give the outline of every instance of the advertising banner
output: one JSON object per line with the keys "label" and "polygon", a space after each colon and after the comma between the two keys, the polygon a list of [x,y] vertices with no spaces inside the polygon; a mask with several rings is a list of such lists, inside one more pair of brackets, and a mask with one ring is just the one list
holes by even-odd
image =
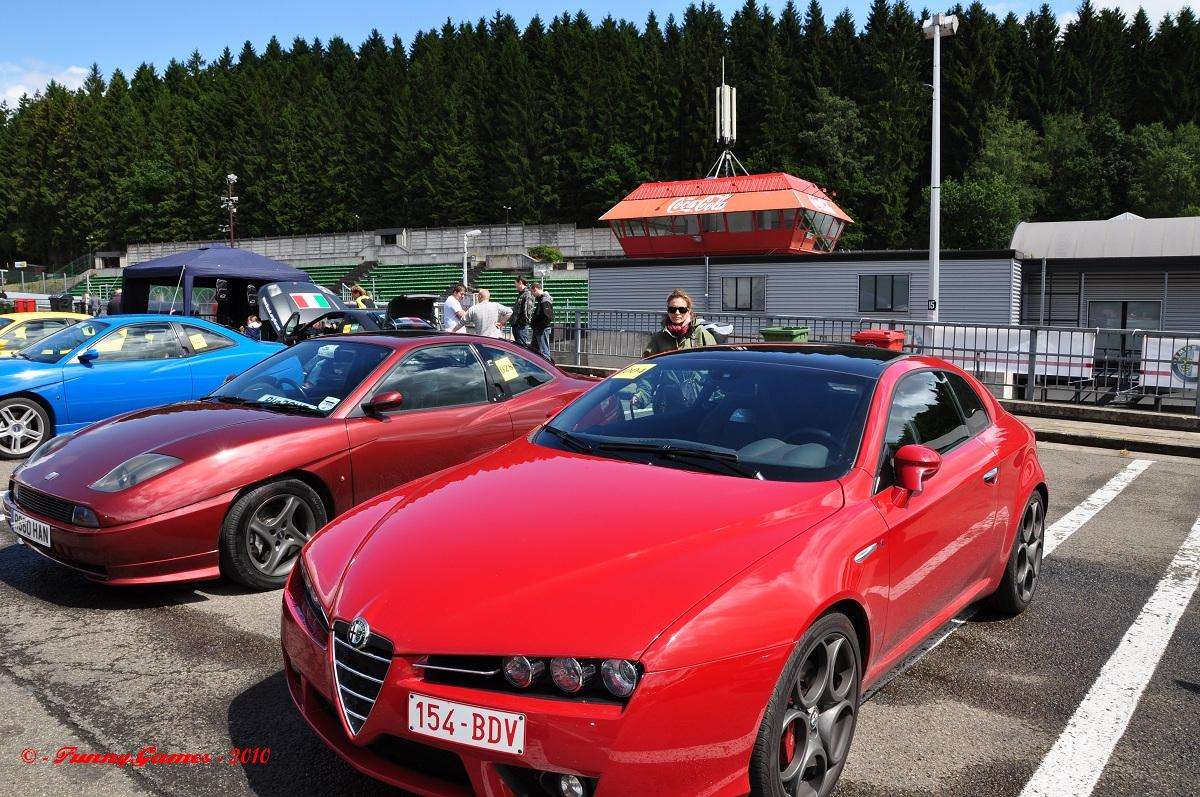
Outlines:
{"label": "advertising banner", "polygon": [[1147,336],[1143,339],[1141,370],[1143,386],[1173,389],[1196,389],[1200,376],[1200,336],[1186,338]]}

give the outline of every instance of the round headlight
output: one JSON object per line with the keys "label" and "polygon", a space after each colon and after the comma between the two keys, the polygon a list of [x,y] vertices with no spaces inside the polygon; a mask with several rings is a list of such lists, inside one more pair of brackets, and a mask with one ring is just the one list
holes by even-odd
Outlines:
{"label": "round headlight", "polygon": [[515,656],[504,659],[503,668],[505,679],[515,687],[524,689],[528,687],[541,676],[545,669],[545,662],[538,660],[531,660],[523,656]]}
{"label": "round headlight", "polygon": [[588,680],[595,675],[596,669],[594,665],[584,664],[573,658],[556,658],[551,660],[551,675],[554,683],[562,692],[573,693],[580,691]]}
{"label": "round headlight", "polygon": [[632,694],[638,682],[638,670],[636,665],[628,660],[608,659],[601,664],[601,678],[607,690],[615,696],[623,698]]}

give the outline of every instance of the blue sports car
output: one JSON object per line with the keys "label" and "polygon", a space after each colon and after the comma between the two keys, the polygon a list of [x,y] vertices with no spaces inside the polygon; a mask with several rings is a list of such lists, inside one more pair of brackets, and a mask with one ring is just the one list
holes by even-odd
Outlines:
{"label": "blue sports car", "polygon": [[53,435],[73,432],[91,423],[129,411],[202,397],[231,375],[240,373],[283,347],[275,343],[253,341],[226,328],[198,318],[152,314],[111,316],[79,322],[26,347],[10,359],[0,360],[0,459],[20,459]]}

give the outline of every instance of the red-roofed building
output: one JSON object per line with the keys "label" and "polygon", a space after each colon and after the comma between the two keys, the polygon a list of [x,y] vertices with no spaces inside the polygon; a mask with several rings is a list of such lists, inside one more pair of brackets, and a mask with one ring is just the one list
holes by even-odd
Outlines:
{"label": "red-roofed building", "polygon": [[845,227],[852,219],[815,184],[785,173],[769,173],[642,184],[600,218],[611,226],[627,257],[667,257],[699,255],[814,253],[833,251]]}

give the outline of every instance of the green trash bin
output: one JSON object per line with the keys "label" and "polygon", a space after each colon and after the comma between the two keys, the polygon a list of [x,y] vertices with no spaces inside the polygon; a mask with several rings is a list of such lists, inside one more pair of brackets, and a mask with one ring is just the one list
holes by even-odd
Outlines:
{"label": "green trash bin", "polygon": [[810,328],[803,326],[801,327],[764,327],[760,329],[760,333],[765,341],[770,342],[795,343],[809,342]]}

